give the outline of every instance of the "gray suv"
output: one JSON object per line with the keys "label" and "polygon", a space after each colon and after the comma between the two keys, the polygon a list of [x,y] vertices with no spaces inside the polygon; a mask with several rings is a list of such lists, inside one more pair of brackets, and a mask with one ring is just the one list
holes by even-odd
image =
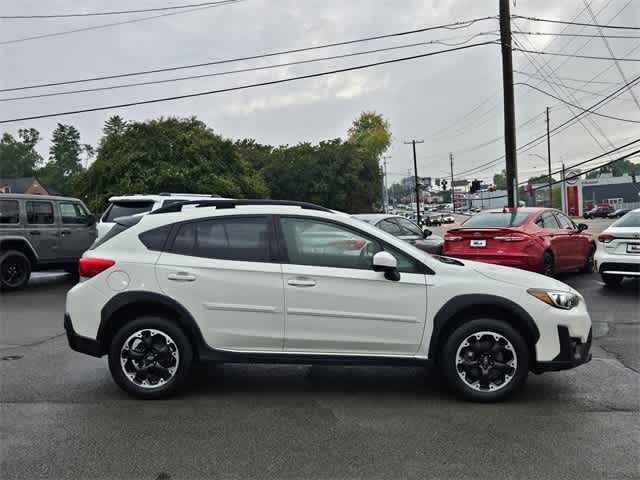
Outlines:
{"label": "gray suv", "polygon": [[77,272],[78,260],[94,241],[97,235],[94,217],[80,200],[73,198],[52,196],[13,194],[0,194],[0,290],[14,290],[23,288],[29,280],[32,271],[63,269],[73,273]]}

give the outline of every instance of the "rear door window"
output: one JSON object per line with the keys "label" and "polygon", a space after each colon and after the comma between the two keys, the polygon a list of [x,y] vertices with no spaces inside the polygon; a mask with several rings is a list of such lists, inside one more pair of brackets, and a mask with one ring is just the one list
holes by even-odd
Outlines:
{"label": "rear door window", "polygon": [[107,222],[113,222],[116,218],[129,216],[148,212],[152,210],[154,203],[153,201],[119,201],[111,204],[105,213],[102,221]]}
{"label": "rear door window", "polygon": [[559,229],[560,227],[556,218],[551,212],[546,212],[541,215],[540,219],[535,223],[543,229]]}
{"label": "rear door window", "polygon": [[241,217],[221,219],[213,219],[182,224],[179,228],[170,251],[176,254],[216,259],[256,262],[270,262],[272,257],[270,240],[271,234],[270,218],[264,216],[259,217]]}
{"label": "rear door window", "polygon": [[468,219],[462,226],[464,228],[508,228],[521,226],[529,217],[532,213],[524,212],[487,212],[478,214]]}
{"label": "rear door window", "polygon": [[560,226],[560,228],[570,230],[574,230],[578,228],[575,225],[572,220],[563,214],[559,213],[555,213],[556,218]]}
{"label": "rear door window", "polygon": [[15,224],[19,223],[19,206],[18,201],[14,200],[0,200],[0,224]]}
{"label": "rear door window", "polygon": [[35,201],[26,201],[27,222],[30,224],[46,225],[47,224],[54,224],[54,214],[53,205],[51,202]]}

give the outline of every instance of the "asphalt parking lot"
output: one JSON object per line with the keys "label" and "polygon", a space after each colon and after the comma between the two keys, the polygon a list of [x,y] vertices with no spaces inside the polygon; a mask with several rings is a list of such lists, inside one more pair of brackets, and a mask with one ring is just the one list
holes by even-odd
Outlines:
{"label": "asphalt parking lot", "polygon": [[227,365],[198,369],[187,392],[168,401],[143,402],[130,399],[112,383],[105,359],[96,359],[69,350],[62,326],[65,293],[73,284],[64,274],[36,274],[26,290],[0,296],[0,478],[132,478],[155,479],[202,478],[590,478],[640,478],[640,282],[626,280],[616,291],[604,288],[597,275],[566,274],[558,278],[579,290],[587,301],[594,323],[594,358],[591,363],[570,371],[530,376],[527,386],[506,403],[487,405],[470,404],[453,398],[431,368]]}

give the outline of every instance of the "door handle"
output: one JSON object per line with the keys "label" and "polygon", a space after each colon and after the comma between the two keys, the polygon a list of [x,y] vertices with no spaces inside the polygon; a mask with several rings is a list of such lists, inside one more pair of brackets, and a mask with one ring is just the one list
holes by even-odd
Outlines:
{"label": "door handle", "polygon": [[316,282],[312,279],[308,278],[298,277],[299,278],[295,278],[288,280],[287,284],[293,286],[298,287],[312,287],[316,285]]}
{"label": "door handle", "polygon": [[188,273],[186,272],[178,272],[176,273],[171,273],[168,275],[168,279],[173,281],[186,282],[192,282],[196,280],[196,276]]}
{"label": "door handle", "polygon": [[39,231],[30,231],[30,233],[29,231],[30,235],[41,235],[41,232]]}

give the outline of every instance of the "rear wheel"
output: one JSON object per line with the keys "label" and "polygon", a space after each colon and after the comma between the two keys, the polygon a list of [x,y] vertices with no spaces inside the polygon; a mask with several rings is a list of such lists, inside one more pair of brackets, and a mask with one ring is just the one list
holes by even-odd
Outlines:
{"label": "rear wheel", "polygon": [[607,287],[614,287],[619,286],[623,279],[623,276],[621,275],[602,274],[601,276],[603,281]]}
{"label": "rear wheel", "polygon": [[581,270],[582,273],[586,273],[589,274],[594,272],[594,264],[595,248],[592,244],[589,248],[589,252],[586,260],[585,265]]}
{"label": "rear wheel", "polygon": [[116,333],[109,350],[109,367],[114,381],[130,395],[144,399],[159,399],[166,398],[176,393],[188,377],[193,358],[192,346],[183,331],[176,325],[162,317],[141,317],[127,324]]}
{"label": "rear wheel", "polygon": [[540,272],[542,275],[549,276],[553,276],[554,272],[554,259],[553,255],[549,252],[545,252],[542,258]]}
{"label": "rear wheel", "polygon": [[525,382],[528,373],[530,356],[526,342],[520,334],[509,325],[501,321],[487,318],[473,320],[458,327],[448,338],[443,349],[440,364],[450,387],[467,400],[481,402],[490,402],[503,400]]}
{"label": "rear wheel", "polygon": [[4,253],[0,254],[0,289],[8,291],[22,289],[27,285],[31,274],[31,263],[28,257],[20,251],[15,250],[11,250]]}

